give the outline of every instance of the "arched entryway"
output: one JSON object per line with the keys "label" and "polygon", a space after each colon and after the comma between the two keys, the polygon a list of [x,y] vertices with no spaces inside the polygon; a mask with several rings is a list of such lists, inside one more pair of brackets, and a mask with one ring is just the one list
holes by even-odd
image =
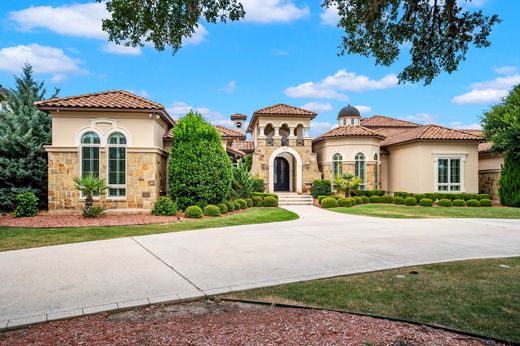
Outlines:
{"label": "arched entryway", "polygon": [[302,161],[298,152],[290,147],[280,147],[272,153],[269,159],[269,192],[295,192],[302,193]]}
{"label": "arched entryway", "polygon": [[290,176],[291,174],[290,169],[289,162],[286,158],[282,157],[276,157],[274,161],[274,190],[277,191],[286,192],[290,191]]}

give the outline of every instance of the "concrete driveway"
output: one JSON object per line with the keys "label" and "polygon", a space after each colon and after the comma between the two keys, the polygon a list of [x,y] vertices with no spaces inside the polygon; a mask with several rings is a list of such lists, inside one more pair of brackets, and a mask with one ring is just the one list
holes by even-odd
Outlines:
{"label": "concrete driveway", "polygon": [[286,208],[300,214],[300,220],[278,223],[241,226],[115,239],[4,252],[0,252],[0,329],[49,320],[153,303],[180,300],[233,291],[312,279],[412,265],[474,258],[520,256],[520,220],[472,219],[428,219],[416,220],[384,219],[345,215],[309,206],[290,206]]}

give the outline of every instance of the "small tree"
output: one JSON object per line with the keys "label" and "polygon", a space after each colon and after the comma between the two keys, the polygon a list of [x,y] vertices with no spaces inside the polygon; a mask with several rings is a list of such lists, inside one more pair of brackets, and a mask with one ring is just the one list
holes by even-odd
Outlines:
{"label": "small tree", "polygon": [[337,192],[344,193],[345,196],[348,197],[350,196],[352,191],[356,190],[361,182],[362,184],[362,179],[358,177],[351,173],[345,173],[341,175],[337,175],[334,179],[334,185]]}
{"label": "small tree", "polygon": [[240,162],[238,166],[233,168],[233,177],[231,193],[231,197],[236,198],[249,198],[253,190],[254,184],[254,179],[250,176],[248,168],[246,163]]}
{"label": "small tree", "polygon": [[92,214],[93,206],[93,196],[99,196],[104,194],[108,187],[104,179],[100,179],[94,175],[90,174],[83,177],[78,177],[74,178],[75,189],[79,191],[85,195],[85,206],[83,212],[84,216],[88,216]]}
{"label": "small tree", "polygon": [[209,204],[220,204],[229,197],[232,183],[232,164],[223,147],[220,135],[212,125],[205,121],[203,117],[197,113],[190,112],[186,116],[179,120],[173,129],[173,137],[171,153],[171,159],[169,165],[169,194],[181,210],[191,205],[198,205],[203,207]]}

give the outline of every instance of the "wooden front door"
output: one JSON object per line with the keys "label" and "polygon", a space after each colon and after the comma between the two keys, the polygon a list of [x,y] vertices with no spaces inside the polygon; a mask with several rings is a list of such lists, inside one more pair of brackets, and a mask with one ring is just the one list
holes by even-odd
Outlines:
{"label": "wooden front door", "polygon": [[276,157],[274,163],[274,191],[289,191],[290,174],[289,169],[289,163],[285,158],[281,157]]}

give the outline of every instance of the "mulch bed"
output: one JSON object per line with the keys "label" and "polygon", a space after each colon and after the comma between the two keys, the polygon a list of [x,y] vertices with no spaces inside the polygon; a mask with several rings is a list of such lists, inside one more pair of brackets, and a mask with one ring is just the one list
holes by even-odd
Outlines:
{"label": "mulch bed", "polygon": [[138,345],[318,345],[490,345],[483,340],[445,331],[399,322],[327,311],[282,308],[230,302],[207,302],[160,305],[113,313],[104,313],[67,320],[51,322],[0,334],[0,345]]}

